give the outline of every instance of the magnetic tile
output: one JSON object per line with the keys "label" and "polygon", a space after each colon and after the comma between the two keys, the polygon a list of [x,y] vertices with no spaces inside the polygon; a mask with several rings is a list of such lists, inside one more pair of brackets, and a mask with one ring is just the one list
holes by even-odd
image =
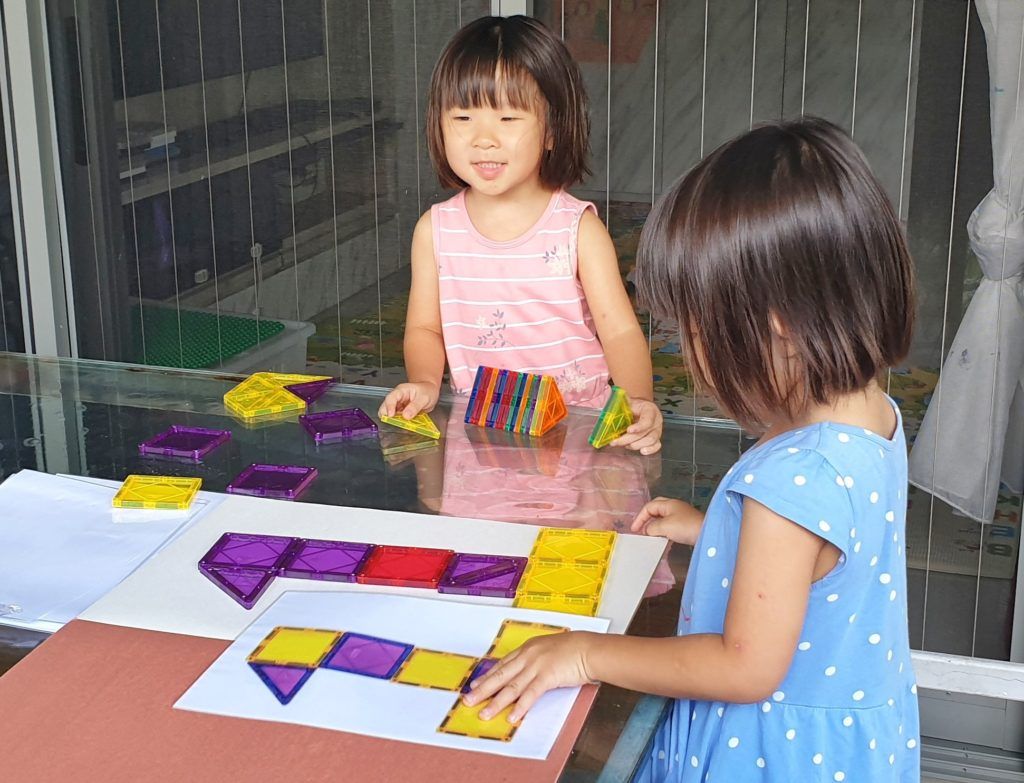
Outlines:
{"label": "magnetic tile", "polygon": [[535,412],[531,420],[529,434],[535,436],[543,435],[567,416],[567,409],[556,382],[551,376],[544,376],[542,382]]}
{"label": "magnetic tile", "polygon": [[202,484],[202,479],[198,478],[152,476],[142,475],[130,475],[125,480],[113,499],[113,506],[121,508],[182,510],[190,507]]}
{"label": "magnetic tile", "polygon": [[588,616],[596,616],[600,600],[600,595],[584,596],[568,596],[563,594],[547,593],[525,593],[520,589],[513,604],[516,608],[524,608]]}
{"label": "magnetic tile", "polygon": [[447,565],[454,553],[450,550],[395,546],[376,546],[357,578],[360,583],[429,588],[436,589]]}
{"label": "magnetic tile", "polygon": [[290,702],[313,673],[314,669],[257,664],[249,663],[250,666],[283,706]]}
{"label": "magnetic tile", "polygon": [[282,388],[286,388],[291,385],[310,384],[317,382],[333,382],[333,378],[328,376],[268,372],[256,373],[272,384]]}
{"label": "magnetic tile", "polygon": [[378,431],[377,425],[358,407],[303,415],[298,418],[302,425],[317,443],[375,437]]}
{"label": "magnetic tile", "polygon": [[408,656],[414,649],[412,645],[362,634],[349,632],[344,634],[333,650],[324,661],[322,667],[382,679],[391,679]]}
{"label": "magnetic tile", "polygon": [[538,534],[530,555],[531,561],[538,560],[565,561],[589,564],[599,564],[606,563],[610,560],[616,539],[615,531],[588,530],[576,528],[543,528]]}
{"label": "magnetic tile", "polygon": [[558,561],[547,561],[531,560],[519,584],[518,593],[527,592],[557,594],[580,597],[600,595],[608,566]]}
{"label": "magnetic tile", "polygon": [[478,662],[476,657],[419,648],[415,648],[409,655],[393,678],[393,682],[442,690],[460,691]]}
{"label": "magnetic tile", "polygon": [[247,659],[250,663],[317,668],[334,647],[342,635],[341,631],[286,627],[275,627]]}
{"label": "magnetic tile", "polygon": [[273,569],[259,568],[251,568],[226,565],[222,566],[199,563],[199,571],[214,583],[230,597],[247,609],[251,609],[276,577],[276,573]]}
{"label": "magnetic tile", "polygon": [[483,677],[498,663],[498,659],[492,658],[484,658],[480,659],[467,679],[461,690],[464,693],[468,692],[472,683]]}
{"label": "magnetic tile", "polygon": [[479,712],[490,702],[486,701],[472,707],[465,705],[460,696],[456,701],[439,727],[439,732],[475,738],[510,741],[518,729],[518,725],[508,722],[508,716],[513,708],[511,704],[487,722],[479,718]]}
{"label": "magnetic tile", "polygon": [[173,425],[167,430],[138,445],[141,454],[180,458],[197,461],[231,438],[231,431]]}
{"label": "magnetic tile", "polygon": [[253,464],[248,467],[226,487],[226,491],[230,493],[293,500],[312,483],[318,473],[317,468],[300,466],[286,466]]}
{"label": "magnetic tile", "polygon": [[626,393],[623,389],[613,386],[611,395],[605,404],[587,441],[596,449],[602,448],[626,432],[627,428],[632,424],[634,419]]}
{"label": "magnetic tile", "polygon": [[244,566],[277,570],[289,556],[289,549],[297,539],[289,537],[225,532],[200,560],[200,565]]}
{"label": "magnetic tile", "polygon": [[306,402],[283,387],[288,383],[299,383],[324,379],[312,376],[280,376],[269,373],[255,373],[227,392],[223,399],[226,408],[239,417],[246,421],[268,416],[287,413],[301,412],[306,409]]}
{"label": "magnetic tile", "polygon": [[280,572],[283,577],[346,582],[355,582],[357,574],[374,548],[371,544],[324,540],[298,539],[287,560],[282,563]]}
{"label": "magnetic tile", "polygon": [[410,431],[431,438],[436,439],[440,439],[440,432],[429,415],[425,412],[421,412],[411,419],[406,419],[403,415],[391,416],[380,415],[381,421],[386,424]]}
{"label": "magnetic tile", "polygon": [[513,598],[527,562],[527,558],[456,553],[450,562],[438,585],[438,591],[448,593]]}
{"label": "magnetic tile", "polygon": [[528,640],[537,637],[566,631],[566,627],[506,619],[503,623],[495,639],[487,653],[487,658],[499,659],[518,648]]}
{"label": "magnetic tile", "polygon": [[297,396],[307,403],[307,405],[314,402],[326,393],[327,390],[336,382],[334,378],[326,378],[328,379],[310,381],[283,386],[287,391]]}

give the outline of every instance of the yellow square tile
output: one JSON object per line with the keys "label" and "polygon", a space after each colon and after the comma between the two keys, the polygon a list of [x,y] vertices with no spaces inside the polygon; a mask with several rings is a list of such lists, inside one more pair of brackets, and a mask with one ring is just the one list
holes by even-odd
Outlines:
{"label": "yellow square tile", "polygon": [[616,537],[615,531],[600,531],[576,529],[544,528],[539,532],[530,556],[532,560],[568,561],[577,563],[598,564],[606,563],[610,560]]}
{"label": "yellow square tile", "polygon": [[567,631],[566,627],[512,620],[505,620],[489,650],[486,657],[495,658],[501,658],[521,646],[530,639],[540,636]]}
{"label": "yellow square tile", "polygon": [[488,721],[480,719],[479,713],[489,702],[483,702],[472,707],[465,705],[460,697],[450,710],[437,730],[441,732],[476,738],[506,741],[511,740],[519,725],[508,722],[508,716],[512,709],[511,705]]}
{"label": "yellow square tile", "polygon": [[113,499],[113,506],[121,508],[174,510],[188,509],[202,485],[202,479],[198,478],[129,475]]}
{"label": "yellow square tile", "polygon": [[393,682],[451,691],[458,691],[463,687],[478,660],[476,657],[416,648],[405,661],[399,671],[393,678]]}
{"label": "yellow square tile", "polygon": [[342,636],[342,632],[329,630],[285,627],[276,627],[264,639],[256,649],[248,658],[248,662],[252,663],[315,668],[321,663]]}
{"label": "yellow square tile", "polygon": [[607,566],[531,559],[525,571],[518,588],[519,592],[563,594],[573,596],[599,596],[602,590],[607,571]]}

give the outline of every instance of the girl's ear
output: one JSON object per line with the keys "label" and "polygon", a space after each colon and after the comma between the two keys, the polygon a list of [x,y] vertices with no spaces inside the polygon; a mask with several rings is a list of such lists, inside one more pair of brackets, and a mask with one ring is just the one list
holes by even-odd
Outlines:
{"label": "girl's ear", "polygon": [[770,323],[774,336],[782,340],[789,340],[789,330],[777,313],[773,311],[769,315]]}
{"label": "girl's ear", "polygon": [[791,337],[791,333],[789,328],[776,312],[769,313],[769,318],[774,342],[781,346],[784,350],[784,354],[787,358],[791,358],[794,354]]}

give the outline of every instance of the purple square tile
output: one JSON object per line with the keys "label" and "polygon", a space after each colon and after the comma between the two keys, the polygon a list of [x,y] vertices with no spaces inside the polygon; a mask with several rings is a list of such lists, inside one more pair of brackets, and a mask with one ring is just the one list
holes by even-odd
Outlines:
{"label": "purple square tile", "polygon": [[211,565],[234,566],[265,568],[277,571],[285,561],[290,558],[290,548],[296,539],[289,537],[228,532],[223,534],[205,555],[200,560],[200,564]]}
{"label": "purple square tile", "polygon": [[200,563],[199,568],[200,572],[246,609],[251,609],[276,576],[276,572],[270,569],[211,565]]}
{"label": "purple square tile", "polygon": [[231,438],[231,431],[173,425],[167,430],[139,444],[139,452],[145,455],[176,457],[198,461],[207,454]]}
{"label": "purple square tile", "polygon": [[285,577],[332,581],[355,582],[357,574],[375,546],[371,544],[337,541],[299,539],[286,562],[282,564],[281,575]]}
{"label": "purple square tile", "polygon": [[478,679],[484,676],[498,663],[498,659],[492,658],[483,658],[477,663],[463,687],[461,692],[466,693],[471,689],[472,683]]}
{"label": "purple square tile", "polygon": [[253,464],[247,468],[227,486],[226,491],[230,493],[293,500],[314,480],[318,473],[317,469],[312,467]]}
{"label": "purple square tile", "polygon": [[299,417],[300,422],[317,443],[321,443],[345,439],[355,439],[376,436],[378,431],[377,425],[359,407],[304,415]]}
{"label": "purple square tile", "polygon": [[439,583],[438,592],[472,595],[514,598],[528,558],[456,553]]}
{"label": "purple square tile", "polygon": [[413,645],[406,644],[371,636],[355,633],[345,633],[321,666],[328,668],[383,679],[390,679],[413,649]]}

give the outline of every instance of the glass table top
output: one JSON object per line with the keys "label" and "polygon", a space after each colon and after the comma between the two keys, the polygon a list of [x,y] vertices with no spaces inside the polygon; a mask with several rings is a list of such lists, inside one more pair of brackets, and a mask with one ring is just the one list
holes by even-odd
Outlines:
{"label": "glass table top", "polygon": [[[751,444],[735,427],[721,422],[667,419],[661,453],[646,457],[621,449],[595,450],[586,442],[596,420],[596,411],[574,409],[553,432],[528,444],[508,433],[463,424],[465,401],[444,398],[431,416],[444,435],[434,446],[410,449],[410,436],[383,426],[379,438],[317,445],[294,417],[249,427],[226,412],[222,395],[241,380],[239,376],[88,361],[45,359],[0,353],[0,480],[22,469],[122,480],[129,473],[201,476],[204,490],[220,491],[250,463],[314,466],[320,475],[299,501],[421,513],[426,525],[435,513],[527,524],[624,530],[645,502],[656,495],[676,496],[704,508],[719,481],[742,450]],[[930,633],[942,631],[928,649],[951,653],[970,627],[982,643],[975,654],[1006,659],[1009,646],[1008,615],[1013,611],[1009,580],[979,580],[964,588],[962,576],[910,569],[910,615],[913,646],[921,647],[920,621],[925,596],[932,595],[929,612],[942,611],[942,622],[929,621]],[[642,750],[663,702],[604,685],[577,742],[563,780],[616,780]],[[629,630],[639,635],[673,635],[690,550],[675,546],[660,564]],[[197,464],[139,454],[139,444],[174,425],[232,430],[232,439]],[[384,390],[340,383],[309,407],[313,412],[357,407],[375,416]],[[45,639],[46,635],[0,626],[0,675]],[[1006,610],[978,615],[960,602],[941,600],[940,594],[961,595],[969,593]]]}

